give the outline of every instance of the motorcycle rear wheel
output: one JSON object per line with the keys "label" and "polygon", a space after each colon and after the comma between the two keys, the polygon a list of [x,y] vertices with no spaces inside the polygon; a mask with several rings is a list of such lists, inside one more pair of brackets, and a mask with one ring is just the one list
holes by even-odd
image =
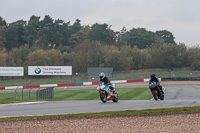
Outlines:
{"label": "motorcycle rear wheel", "polygon": [[163,93],[160,99],[160,100],[164,100],[164,95]]}
{"label": "motorcycle rear wheel", "polygon": [[115,91],[113,102],[118,102],[118,95]]}
{"label": "motorcycle rear wheel", "polygon": [[107,95],[102,93],[100,93],[100,98],[103,103],[106,103],[107,101]]}

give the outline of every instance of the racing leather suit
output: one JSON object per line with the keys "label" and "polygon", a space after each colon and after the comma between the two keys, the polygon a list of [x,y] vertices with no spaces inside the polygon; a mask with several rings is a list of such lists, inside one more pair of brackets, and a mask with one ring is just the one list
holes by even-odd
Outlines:
{"label": "racing leather suit", "polygon": [[114,89],[111,85],[111,83],[108,77],[105,76],[103,79],[100,79],[100,82],[104,82],[104,85],[109,85],[109,87],[113,92],[114,90]]}

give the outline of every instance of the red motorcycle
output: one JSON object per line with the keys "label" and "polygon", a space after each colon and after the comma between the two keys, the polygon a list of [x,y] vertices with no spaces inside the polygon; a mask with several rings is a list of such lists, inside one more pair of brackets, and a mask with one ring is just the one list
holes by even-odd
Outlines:
{"label": "red motorcycle", "polygon": [[164,95],[161,90],[159,95],[158,90],[159,92],[158,88],[159,89],[156,83],[157,82],[151,82],[150,84],[149,82],[149,87],[151,90],[153,96],[155,100],[161,99],[159,100],[164,100]]}

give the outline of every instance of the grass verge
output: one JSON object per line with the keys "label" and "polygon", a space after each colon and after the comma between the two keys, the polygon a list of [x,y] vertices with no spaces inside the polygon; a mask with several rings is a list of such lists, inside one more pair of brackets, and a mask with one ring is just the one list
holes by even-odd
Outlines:
{"label": "grass verge", "polygon": [[[51,100],[49,99],[46,100],[53,101],[80,100],[99,100],[99,92],[95,89],[76,89],[72,90],[55,90],[54,93],[54,99]],[[136,88],[116,88],[116,90],[118,94],[120,100],[148,100],[152,98],[152,94],[150,92],[148,88],[144,87],[138,87]],[[15,96],[14,92],[0,93],[0,104],[9,103],[27,102],[40,101],[42,99],[36,100],[36,94],[33,90],[31,93],[31,99],[29,99],[29,91],[26,92],[23,92],[23,98],[25,99],[21,99],[22,95],[22,92],[18,92],[17,95],[18,100],[17,98],[15,101],[14,96]]]}
{"label": "grass verge", "polygon": [[26,119],[34,119],[51,118],[55,118],[59,119],[59,117],[67,117],[72,118],[76,117],[75,118],[81,117],[98,116],[104,116],[117,115],[134,114],[144,114],[161,113],[174,112],[178,112],[185,111],[183,112],[190,111],[200,111],[200,106],[196,107],[186,107],[174,108],[170,108],[154,109],[138,110],[134,110],[118,111],[101,112],[95,113],[86,113],[70,114],[54,115],[37,116],[30,116],[16,117],[12,117],[0,118],[0,120],[9,120]]}

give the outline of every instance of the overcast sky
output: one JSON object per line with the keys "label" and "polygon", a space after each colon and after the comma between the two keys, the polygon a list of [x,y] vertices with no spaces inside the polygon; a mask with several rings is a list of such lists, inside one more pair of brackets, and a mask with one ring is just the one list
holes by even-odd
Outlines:
{"label": "overcast sky", "polygon": [[60,19],[73,24],[76,19],[81,20],[81,25],[90,25],[97,23],[101,24],[105,23],[112,26],[112,30],[116,31],[120,31],[124,25],[128,30],[135,28],[145,28],[150,31],[165,30],[172,32],[174,36],[177,43],[185,43],[189,47],[200,45],[200,15],[199,11],[200,7],[200,0],[0,0],[0,16],[8,23],[14,22],[21,19],[25,20],[29,20],[32,15],[39,16],[43,19],[45,15],[49,15],[53,19]]}

